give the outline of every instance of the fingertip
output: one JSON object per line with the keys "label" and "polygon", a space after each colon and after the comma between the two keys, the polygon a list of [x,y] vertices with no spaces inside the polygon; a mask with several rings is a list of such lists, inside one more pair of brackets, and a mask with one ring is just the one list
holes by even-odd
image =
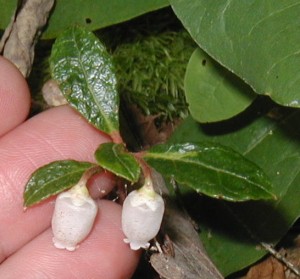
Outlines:
{"label": "fingertip", "polygon": [[[117,203],[106,200],[100,200],[99,203],[100,213],[98,218],[96,221],[95,226],[92,237],[96,236],[101,238],[101,242],[99,244],[99,249],[101,246],[104,251],[109,251],[109,253],[104,254],[103,263],[105,260],[109,269],[115,269],[115,275],[111,278],[131,278],[139,262],[142,250],[135,251],[131,250],[129,245],[124,242],[125,235],[122,230],[121,219],[122,211],[122,207]],[[106,255],[110,255],[109,259]]]}
{"label": "fingertip", "polygon": [[6,120],[0,122],[0,136],[6,133],[21,123],[25,120],[28,114],[30,107],[30,103],[31,99],[29,89],[26,81],[20,72],[11,62],[4,58],[0,56],[0,119]]}
{"label": "fingertip", "polygon": [[135,251],[131,250],[128,244],[127,245],[124,241],[125,236],[122,230],[121,220],[122,208],[120,205],[114,202],[106,200],[99,200],[99,214],[97,217],[94,228],[91,234],[82,245],[80,248],[86,249],[85,248],[94,246],[97,241],[98,243],[98,248],[105,251],[99,258],[103,265],[98,271],[98,275],[103,273],[102,267],[105,266],[109,270],[115,270],[115,274],[111,278],[131,278],[131,277],[137,266],[141,255],[141,250]]}
{"label": "fingertip", "polygon": [[123,242],[124,235],[121,229],[121,206],[110,201],[104,200],[99,200],[99,212],[94,226],[91,233],[80,245],[78,249],[73,252],[56,249],[52,243],[52,231],[49,229],[30,242],[0,265],[0,278],[19,278],[24,274],[30,273],[31,278],[40,278],[42,274],[48,278],[103,278],[110,279],[131,278],[138,264],[141,252],[131,250],[128,245]]}
{"label": "fingertip", "polygon": [[94,199],[101,198],[105,196],[115,187],[116,183],[116,177],[111,173],[106,171],[102,171],[102,172],[93,176],[89,181],[89,192],[92,198]]}
{"label": "fingertip", "polygon": [[[31,239],[46,229],[49,225],[49,217],[45,217],[52,209],[48,202],[40,204],[30,209],[24,214],[23,209],[23,197],[24,187],[33,172],[40,167],[56,160],[72,160],[94,162],[94,152],[101,143],[109,141],[109,137],[100,132],[90,125],[75,111],[68,106],[63,106],[50,109],[33,117],[12,131],[8,133],[0,139],[0,146],[1,154],[0,167],[1,171],[0,178],[0,201],[2,208],[0,215],[0,223],[5,225],[0,228],[1,239],[6,239],[0,243],[0,262],[1,260],[1,254],[9,255],[13,253]],[[108,185],[106,186],[102,183],[103,188],[107,189],[112,186]],[[19,233],[25,230],[26,234]]]}

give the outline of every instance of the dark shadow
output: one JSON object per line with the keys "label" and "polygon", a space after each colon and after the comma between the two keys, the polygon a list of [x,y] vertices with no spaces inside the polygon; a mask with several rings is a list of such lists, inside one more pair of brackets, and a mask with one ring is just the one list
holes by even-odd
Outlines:
{"label": "dark shadow", "polygon": [[199,224],[201,232],[201,226],[208,228],[214,233],[222,234],[227,238],[236,240],[237,241],[257,245],[261,242],[265,242],[270,243],[277,242],[280,237],[289,229],[288,225],[283,215],[273,207],[272,203],[264,201],[252,201],[237,203],[214,199],[196,194],[189,194],[187,195],[182,195],[181,198],[190,216]]}
{"label": "dark shadow", "polygon": [[260,118],[265,117],[278,123],[279,126],[285,130],[292,131],[289,136],[296,133],[299,135],[296,137],[300,139],[300,124],[299,117],[295,117],[300,111],[298,108],[292,108],[281,106],[273,102],[269,97],[265,96],[258,96],[250,106],[246,110],[235,116],[227,120],[211,123],[203,124],[199,124],[199,129],[203,132],[208,136],[216,136],[223,135],[235,132],[240,130],[248,126]]}
{"label": "dark shadow", "polygon": [[139,40],[142,36],[156,35],[163,32],[170,31],[176,32],[184,28],[181,23],[175,15],[171,7],[167,7],[158,10],[150,12],[134,18],[130,20],[101,29],[96,31],[97,35],[100,37],[102,42],[105,42],[106,46],[112,51],[120,44],[125,43],[131,43]]}
{"label": "dark shadow", "polygon": [[264,96],[258,96],[248,108],[239,114],[227,120],[211,123],[205,124],[201,124],[201,129],[208,135],[213,135],[213,136],[225,134],[237,131],[247,126],[252,123],[260,117],[265,114],[277,105],[268,97]]}

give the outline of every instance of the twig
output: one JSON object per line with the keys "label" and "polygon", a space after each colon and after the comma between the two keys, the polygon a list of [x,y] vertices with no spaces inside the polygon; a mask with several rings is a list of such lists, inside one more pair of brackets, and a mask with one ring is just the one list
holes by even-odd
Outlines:
{"label": "twig", "polygon": [[299,277],[300,277],[300,270],[289,261],[279,252],[274,249],[273,246],[267,243],[261,242],[261,246],[277,259],[277,260],[281,262],[288,268],[296,275]]}
{"label": "twig", "polygon": [[258,236],[250,230],[250,229],[234,211],[228,206],[224,203],[224,205],[227,209],[236,219],[243,227],[247,232],[250,238],[261,245],[261,246],[278,260],[281,262],[295,274],[299,277],[300,277],[300,272],[297,267],[296,267],[290,262],[280,253],[274,249],[274,247],[270,244],[260,241]]}
{"label": "twig", "polygon": [[34,55],[34,47],[43,27],[47,21],[49,13],[54,3],[54,0],[29,0],[23,1],[23,5],[15,18],[14,22],[8,26],[8,30],[5,34],[9,33],[9,36],[4,36],[1,41],[0,45],[4,44],[3,56],[13,62],[21,72],[24,77],[28,77],[31,71]]}

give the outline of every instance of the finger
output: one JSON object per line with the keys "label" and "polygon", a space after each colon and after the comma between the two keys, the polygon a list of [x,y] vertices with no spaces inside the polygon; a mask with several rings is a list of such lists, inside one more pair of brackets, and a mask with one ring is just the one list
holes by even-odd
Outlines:
{"label": "finger", "polygon": [[58,278],[62,279],[77,278],[102,278],[109,279],[130,278],[138,262],[140,253],[132,251],[123,241],[124,236],[121,230],[121,210],[120,206],[112,202],[103,200],[99,202],[100,206],[100,210],[94,227],[90,235],[82,242],[77,250],[72,252],[55,248],[52,243],[52,234],[50,229],[43,233],[5,261],[0,267],[0,278],[14,279],[17,278],[41,278],[54,279]]}
{"label": "finger", "polygon": [[18,125],[25,120],[29,111],[30,105],[30,95],[28,87],[26,82],[22,75],[16,67],[11,63],[7,60],[0,56],[0,123],[0,136],[4,134]]}
{"label": "finger", "polygon": [[92,198],[95,199],[100,198],[105,196],[110,192],[112,187],[111,186],[116,184],[116,180],[114,175],[108,172],[104,173],[101,173],[92,177],[89,182],[88,184],[89,188],[89,192]]}
{"label": "finger", "polygon": [[11,254],[23,245],[48,227],[53,209],[53,202],[46,201],[23,212],[23,195],[24,187],[32,172],[44,165],[55,160],[70,159],[85,161],[94,161],[93,154],[98,145],[109,140],[109,138],[92,127],[74,111],[70,108],[65,106],[49,110],[34,117],[24,123],[11,132],[7,134],[0,139],[0,152],[1,156],[0,167],[0,202],[1,206],[0,219],[0,260]]}

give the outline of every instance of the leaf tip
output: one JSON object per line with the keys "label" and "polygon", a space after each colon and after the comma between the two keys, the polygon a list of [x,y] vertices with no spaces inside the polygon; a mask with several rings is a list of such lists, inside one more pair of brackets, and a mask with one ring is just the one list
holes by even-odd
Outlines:
{"label": "leaf tip", "polygon": [[34,204],[34,202],[30,202],[30,200],[28,198],[24,197],[23,208],[24,213],[28,208]]}

